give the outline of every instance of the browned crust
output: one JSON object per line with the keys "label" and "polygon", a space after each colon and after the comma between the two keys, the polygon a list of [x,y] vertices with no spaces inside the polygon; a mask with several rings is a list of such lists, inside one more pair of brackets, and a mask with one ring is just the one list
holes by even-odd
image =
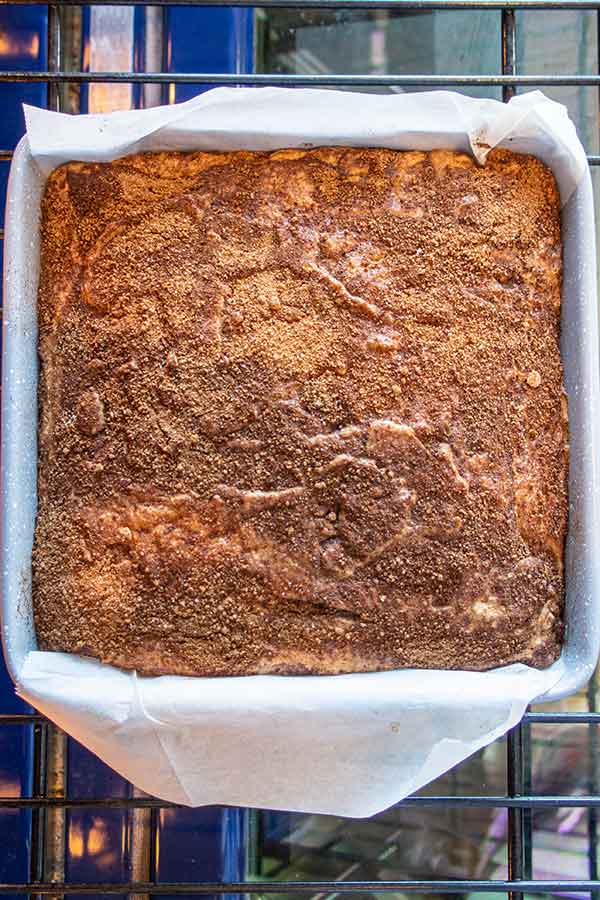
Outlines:
{"label": "browned crust", "polygon": [[108,164],[67,164],[50,176],[43,205],[40,312],[41,396],[39,508],[34,554],[34,613],[41,648],[83,653],[148,674],[334,673],[415,666],[480,670],[517,661],[545,667],[560,653],[563,592],[562,561],[566,519],[566,416],[558,345],[561,277],[559,200],[553,176],[534,158],[494,150],[483,169],[465,155],[338,148],[272,153],[137,155]]}

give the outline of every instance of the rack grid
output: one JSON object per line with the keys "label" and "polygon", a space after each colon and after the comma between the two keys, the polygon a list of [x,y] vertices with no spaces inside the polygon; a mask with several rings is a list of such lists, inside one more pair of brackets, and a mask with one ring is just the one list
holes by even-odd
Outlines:
{"label": "rack grid", "polygon": [[[597,823],[600,804],[597,728],[600,724],[594,677],[587,690],[588,712],[527,712],[522,722],[508,733],[506,744],[506,794],[499,796],[413,796],[400,803],[398,807],[465,807],[506,808],[508,821],[508,877],[504,879],[441,879],[360,881],[281,881],[157,882],[154,854],[158,810],[177,807],[133,790],[130,797],[79,798],[66,795],[67,737],[39,713],[0,714],[0,726],[22,726],[33,731],[33,776],[31,797],[0,797],[0,809],[31,810],[31,834],[28,882],[0,883],[0,895],[49,895],[130,894],[134,899],[152,895],[301,895],[405,893],[433,894],[506,893],[511,900],[520,900],[524,894],[589,894],[592,900],[600,900]],[[89,72],[65,70],[62,63],[61,7],[81,6],[80,0],[57,0],[47,7],[47,71],[0,71],[0,83],[39,82],[47,84],[47,107],[60,110],[60,84],[113,83],[243,85],[295,85],[384,88],[501,86],[503,101],[508,101],[519,87],[600,86],[600,72],[574,75],[518,75],[515,54],[518,36],[516,10],[572,10],[596,12],[596,25],[600,44],[600,0],[262,0],[259,8],[397,10],[498,10],[501,15],[501,74],[473,75],[434,74],[400,75],[299,74],[198,72]],[[95,883],[65,882],[65,811],[85,807],[129,809],[130,881]],[[536,795],[532,793],[531,725],[587,725],[589,771],[586,795]],[[584,808],[587,815],[587,879],[540,880],[532,878],[532,812],[550,808]],[[255,7],[255,0],[150,0],[94,0],[94,5],[233,7]],[[38,0],[0,0],[0,5],[27,6]],[[0,161],[10,161],[13,151],[0,149]],[[600,154],[587,156],[591,166],[600,166]]]}

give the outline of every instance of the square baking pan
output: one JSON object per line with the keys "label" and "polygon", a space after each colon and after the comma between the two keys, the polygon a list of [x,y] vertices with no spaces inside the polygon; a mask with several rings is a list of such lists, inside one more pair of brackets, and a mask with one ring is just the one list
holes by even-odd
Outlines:
{"label": "square baking pan", "polygon": [[[37,450],[37,287],[39,271],[39,232],[40,206],[45,179],[31,155],[28,139],[24,136],[15,152],[10,172],[5,233],[4,279],[2,430],[2,633],[6,663],[15,682],[28,652],[37,649],[31,598],[31,555],[36,512]],[[578,691],[591,676],[597,661],[600,638],[600,559],[595,542],[600,538],[599,491],[600,406],[594,210],[590,173],[586,171],[562,210],[563,260],[564,265],[561,348],[570,415],[569,522],[566,551],[565,641],[560,659],[554,665],[557,680],[553,688],[537,699],[538,703],[552,701]],[[437,135],[435,146],[442,146]]]}

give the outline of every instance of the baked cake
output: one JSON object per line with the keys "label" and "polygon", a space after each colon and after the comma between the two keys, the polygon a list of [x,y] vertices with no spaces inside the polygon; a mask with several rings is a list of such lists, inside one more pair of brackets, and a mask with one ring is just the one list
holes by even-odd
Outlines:
{"label": "baked cake", "polygon": [[494,150],[483,168],[461,153],[324,148],[315,150],[135,155],[107,164],[68,163],[50,175],[43,201],[41,279],[39,292],[40,356],[39,506],[33,566],[35,617],[40,648],[84,654],[144,674],[235,675],[257,673],[334,673],[414,667],[482,670],[518,661],[544,668],[559,655],[562,634],[563,550],[566,525],[567,420],[559,347],[561,280],[560,203],[553,175],[533,157]]}

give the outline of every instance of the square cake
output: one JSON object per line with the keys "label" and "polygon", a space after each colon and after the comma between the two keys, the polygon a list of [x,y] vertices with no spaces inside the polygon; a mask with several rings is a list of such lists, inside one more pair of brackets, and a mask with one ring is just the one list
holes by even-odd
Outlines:
{"label": "square cake", "polygon": [[455,152],[401,152],[379,149],[322,148],[268,153],[165,153],[131,156],[106,164],[68,163],[49,176],[43,203],[39,315],[41,356],[38,509],[33,566],[35,621],[40,648],[78,653],[144,674],[235,675],[259,673],[328,674],[412,667],[482,670],[518,661],[542,668],[556,659],[561,649],[568,430],[559,345],[561,282],[560,203],[553,175],[535,158],[496,149],[483,167]]}

